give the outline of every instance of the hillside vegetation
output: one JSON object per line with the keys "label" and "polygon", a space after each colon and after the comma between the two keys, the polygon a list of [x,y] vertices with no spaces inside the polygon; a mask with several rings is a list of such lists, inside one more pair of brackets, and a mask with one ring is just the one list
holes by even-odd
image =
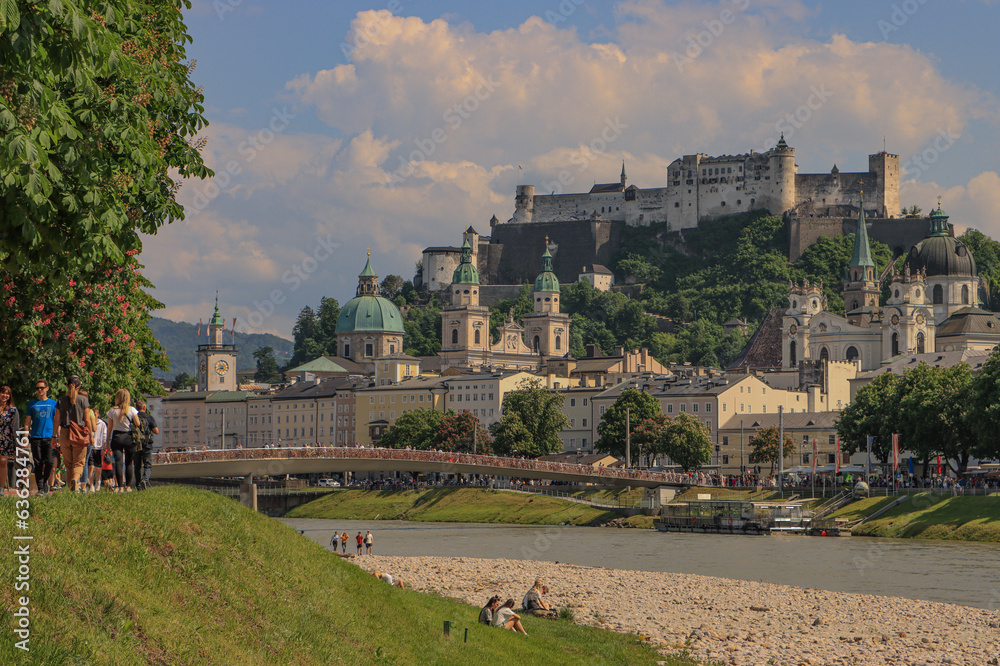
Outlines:
{"label": "hillside vegetation", "polygon": [[[979,541],[1000,543],[1000,494],[985,496],[964,496],[932,495],[928,493],[916,493],[908,500],[877,518],[854,529],[853,534],[862,536]],[[894,498],[882,498],[859,499],[831,516],[854,520],[870,515],[890,503]]]}
{"label": "hillside vegetation", "polygon": [[539,495],[465,488],[422,490],[420,491],[380,491],[340,490],[294,508],[286,514],[286,518],[307,518],[369,520],[405,520],[435,522],[462,522],[549,525],[567,524],[578,525],[599,524],[621,516],[616,512],[592,507],[588,505]]}
{"label": "hillside vegetation", "polygon": [[[445,664],[655,664],[662,658],[650,646],[632,636],[564,622],[524,618],[529,637],[476,624],[478,609],[450,599],[391,587],[283,525],[214,494],[179,486],[126,495],[75,495],[64,493],[32,501],[30,579],[30,595],[30,652],[16,649],[13,638],[15,591],[10,581],[2,587],[3,621],[8,633],[0,645],[0,663],[53,664]],[[13,499],[0,501],[0,538],[11,545],[15,520]],[[441,635],[444,620],[456,622],[452,638]],[[6,549],[7,572],[14,571],[12,549]],[[692,662],[670,657],[664,663],[679,666]],[[469,627],[468,643],[463,642],[463,628]]]}

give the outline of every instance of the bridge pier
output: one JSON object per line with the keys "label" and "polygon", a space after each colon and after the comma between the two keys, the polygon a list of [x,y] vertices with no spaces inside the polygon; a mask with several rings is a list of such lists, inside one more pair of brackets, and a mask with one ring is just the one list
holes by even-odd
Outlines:
{"label": "bridge pier", "polygon": [[252,482],[252,477],[247,477],[247,482],[241,483],[239,495],[240,503],[256,512],[258,510],[257,493],[257,485]]}

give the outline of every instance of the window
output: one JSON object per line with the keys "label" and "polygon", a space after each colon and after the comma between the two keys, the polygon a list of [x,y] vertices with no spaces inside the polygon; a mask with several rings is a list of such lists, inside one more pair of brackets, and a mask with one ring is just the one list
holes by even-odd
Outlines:
{"label": "window", "polygon": [[344,346],[343,356],[346,357],[350,357],[350,344],[345,343]]}
{"label": "window", "polygon": [[670,403],[666,405],[666,411],[669,415],[669,413],[673,413],[673,405],[674,404]]}
{"label": "window", "polygon": [[582,403],[583,406],[588,406],[588,398],[583,398]]}
{"label": "window", "polygon": [[722,444],[723,446],[727,446],[729,445],[728,436],[723,436],[722,439]]}
{"label": "window", "polygon": [[561,336],[557,335],[555,338],[555,349],[560,351],[561,347]]}
{"label": "window", "polygon": [[451,339],[452,344],[458,344],[458,330],[453,328],[452,332]]}
{"label": "window", "polygon": [[722,457],[722,464],[727,465],[729,464],[729,455],[724,454]]}
{"label": "window", "polygon": [[797,365],[797,355],[796,342],[792,340],[789,345],[789,351],[790,365],[793,366]]}
{"label": "window", "polygon": [[916,350],[919,355],[925,353],[925,340],[923,332],[918,332],[917,337],[917,346]]}
{"label": "window", "polygon": [[891,356],[895,356],[899,354],[899,338],[898,333],[893,333],[891,340]]}
{"label": "window", "polygon": [[576,428],[576,419],[574,418],[572,419],[570,419],[570,427]]}
{"label": "window", "polygon": [[961,293],[962,304],[969,304],[969,290],[968,285],[963,285]]}
{"label": "window", "polygon": [[846,360],[850,362],[854,361],[859,358],[859,353],[855,346],[849,346],[846,352]]}
{"label": "window", "polygon": [[711,431],[712,427],[712,420],[710,419],[706,419],[705,421],[705,425],[708,430]]}
{"label": "window", "polygon": [[481,335],[480,330],[476,329],[474,333],[474,344],[478,345],[479,343],[480,345],[480,337]]}
{"label": "window", "polygon": [[679,407],[679,411],[683,413],[684,412],[686,412],[686,404],[682,403],[681,403]]}
{"label": "window", "polygon": [[933,304],[943,304],[943,287],[939,284],[934,286],[933,293]]}
{"label": "window", "polygon": [[365,346],[365,356],[368,357],[372,357],[373,355],[373,344],[371,343],[366,343]]}
{"label": "window", "polygon": [[699,411],[699,407],[698,403],[693,403],[692,406],[692,411],[693,413],[697,413]]}
{"label": "window", "polygon": [[588,425],[588,419],[584,418],[583,420],[582,418],[582,425],[583,427],[587,427]]}
{"label": "window", "polygon": [[571,398],[570,401],[570,405],[571,407],[575,407],[576,405],[576,400],[575,398]]}

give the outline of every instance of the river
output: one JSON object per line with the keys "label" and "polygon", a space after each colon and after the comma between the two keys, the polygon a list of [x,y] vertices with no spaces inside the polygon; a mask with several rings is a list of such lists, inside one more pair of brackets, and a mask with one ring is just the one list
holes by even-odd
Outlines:
{"label": "river", "polygon": [[618,569],[683,573],[786,584],[819,589],[921,599],[1000,610],[1000,544],[859,537],[750,536],[665,533],[649,530],[579,527],[547,527],[482,524],[302,519],[281,519],[286,524],[327,548],[333,531],[349,533],[348,552],[355,552],[354,535],[371,529],[374,537],[374,552],[382,555],[476,557],[544,560]]}

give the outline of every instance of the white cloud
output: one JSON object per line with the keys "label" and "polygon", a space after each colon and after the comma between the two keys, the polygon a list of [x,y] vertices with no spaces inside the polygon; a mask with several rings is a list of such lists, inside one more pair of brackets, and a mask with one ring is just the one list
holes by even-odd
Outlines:
{"label": "white cloud", "polygon": [[932,181],[928,182],[909,180],[901,183],[900,194],[902,204],[906,207],[917,205],[923,209],[923,214],[927,214],[937,206],[937,196],[941,197],[942,207],[950,216],[949,222],[954,225],[959,233],[970,227],[975,228],[996,239],[1000,239],[1000,217],[996,211],[1000,211],[1000,175],[994,171],[985,171],[972,178],[964,185],[944,186]]}

